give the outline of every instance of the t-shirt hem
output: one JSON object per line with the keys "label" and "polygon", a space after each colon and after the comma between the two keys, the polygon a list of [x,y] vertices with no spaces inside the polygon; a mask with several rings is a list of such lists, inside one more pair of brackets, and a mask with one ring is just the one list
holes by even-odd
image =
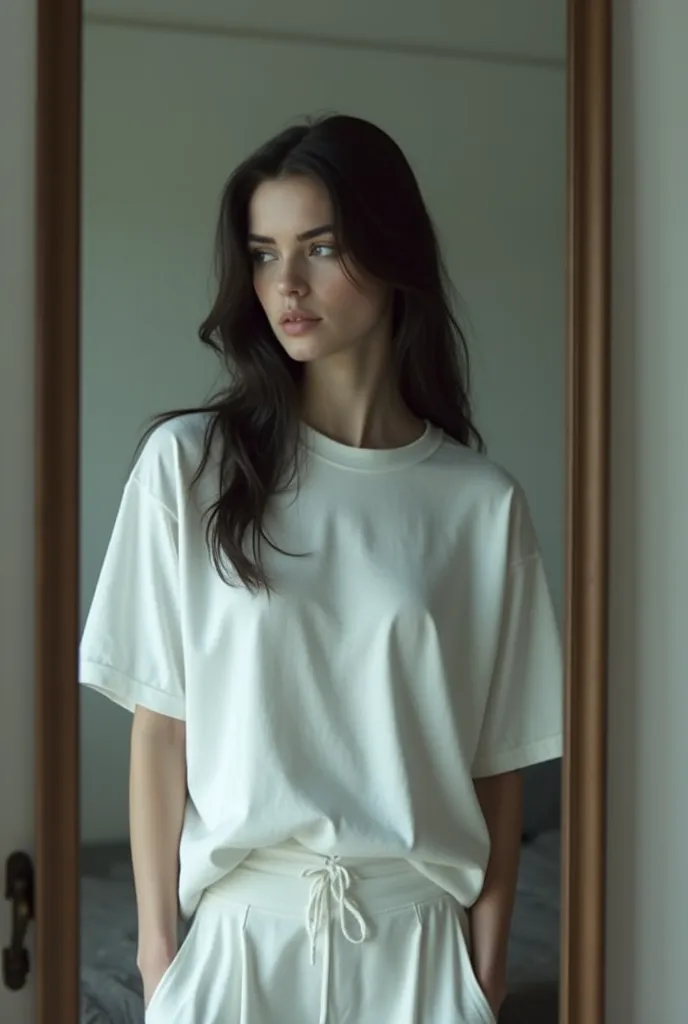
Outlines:
{"label": "t-shirt hem", "polygon": [[133,713],[137,705],[157,713],[183,721],[185,717],[185,705],[183,699],[133,679],[113,668],[91,661],[82,661],[80,666],[79,680],[82,685],[101,693],[120,706]]}
{"label": "t-shirt hem", "polygon": [[559,758],[563,755],[563,735],[559,734],[512,750],[506,751],[494,757],[476,762],[473,767],[472,774],[474,778],[487,777],[514,771],[525,768],[538,763]]}

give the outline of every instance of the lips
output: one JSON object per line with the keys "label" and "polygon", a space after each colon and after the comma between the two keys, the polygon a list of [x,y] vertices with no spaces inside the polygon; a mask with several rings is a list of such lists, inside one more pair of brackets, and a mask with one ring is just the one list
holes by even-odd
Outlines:
{"label": "lips", "polygon": [[280,324],[306,322],[315,322],[320,319],[305,311],[295,310],[284,313],[280,318]]}

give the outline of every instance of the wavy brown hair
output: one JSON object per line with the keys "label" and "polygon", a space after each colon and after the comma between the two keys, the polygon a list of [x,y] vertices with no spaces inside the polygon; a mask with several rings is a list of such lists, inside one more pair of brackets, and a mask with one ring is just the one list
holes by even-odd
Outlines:
{"label": "wavy brown hair", "polygon": [[412,170],[399,146],[377,126],[357,117],[334,115],[287,128],[258,149],[233,172],[223,189],[216,238],[217,296],[199,331],[200,340],[219,355],[228,373],[228,385],[200,408],[178,409],[156,417],[144,440],[159,424],[191,412],[209,413],[202,459],[193,482],[205,471],[215,440],[220,440],[218,496],[207,515],[207,539],[214,565],[226,583],[240,582],[251,590],[271,589],[261,555],[263,542],[274,547],[265,529],[265,516],[272,497],[298,475],[300,386],[305,366],[290,359],[274,335],[253,287],[253,267],[248,248],[249,205],[255,189],[263,182],[296,175],[314,178],[324,185],[332,203],[337,244],[353,264],[393,289],[393,367],[403,401],[418,418],[431,421],[459,443],[483,450],[483,442],[473,422],[469,394],[469,361],[465,338],[449,304],[450,287],[434,228]]}

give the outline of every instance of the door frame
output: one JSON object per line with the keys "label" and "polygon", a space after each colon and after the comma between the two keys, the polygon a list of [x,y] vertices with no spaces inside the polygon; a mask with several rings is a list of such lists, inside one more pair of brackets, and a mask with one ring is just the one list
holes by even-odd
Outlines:
{"label": "door frame", "polygon": [[36,663],[35,732],[36,751],[35,962],[37,1024],[79,1021],[79,700],[77,688],[77,660],[79,617],[80,228],[81,178],[81,82],[82,0],[38,0],[37,54],[36,221]]}
{"label": "door frame", "polygon": [[[611,198],[611,84],[612,0],[567,0],[567,298],[566,331],[567,366],[565,651],[566,663],[565,742],[562,778],[562,876],[560,1024],[604,1024],[606,763],[607,583],[609,490]],[[79,704],[77,678],[79,598],[80,241],[82,0],[38,0],[36,388],[37,432],[36,472],[37,530],[36,613],[36,944],[37,1024],[79,1020]]]}

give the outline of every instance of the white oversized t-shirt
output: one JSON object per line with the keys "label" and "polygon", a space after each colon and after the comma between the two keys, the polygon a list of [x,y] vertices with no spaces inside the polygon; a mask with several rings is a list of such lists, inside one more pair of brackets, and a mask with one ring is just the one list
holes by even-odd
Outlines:
{"label": "white oversized t-shirt", "polygon": [[562,660],[557,626],[525,498],[512,478],[482,455],[460,446],[429,423],[422,438],[400,449],[352,449],[303,426],[306,455],[299,483],[274,499],[265,527],[278,552],[264,545],[264,561],[275,590],[270,596],[223,583],[208,553],[204,512],[216,497],[217,453],[194,489],[189,486],[200,461],[207,417],[196,413],[160,426],[149,440],[127,483],[82,640],[79,679],[129,709],[139,705],[186,722],[188,797],[180,849],[180,905],[183,916],[192,914],[204,889],[233,869],[253,849],[295,840],[319,854],[406,859],[469,907],[479,895],[489,854],[489,837],[472,781],[562,755]]}

